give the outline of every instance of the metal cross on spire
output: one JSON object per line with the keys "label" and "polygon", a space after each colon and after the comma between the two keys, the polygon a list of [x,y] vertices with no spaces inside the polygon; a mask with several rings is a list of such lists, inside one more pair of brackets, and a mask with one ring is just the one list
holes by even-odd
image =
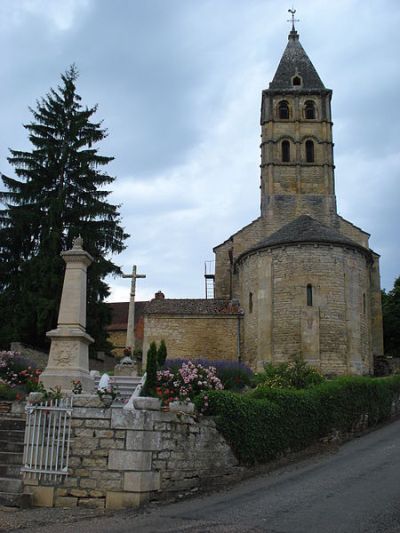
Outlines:
{"label": "metal cross on spire", "polygon": [[293,6],[292,9],[288,9],[288,11],[291,15],[291,20],[287,20],[287,22],[291,22],[292,24],[292,31],[295,31],[295,22],[299,22],[301,20],[293,18],[295,17],[296,10],[295,10]]}

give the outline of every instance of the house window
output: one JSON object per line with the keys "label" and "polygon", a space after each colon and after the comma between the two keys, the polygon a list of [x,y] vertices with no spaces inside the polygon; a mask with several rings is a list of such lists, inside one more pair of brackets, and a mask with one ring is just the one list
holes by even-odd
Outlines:
{"label": "house window", "polygon": [[289,119],[289,109],[288,102],[286,101],[283,101],[279,102],[279,118],[282,119]]}
{"label": "house window", "polygon": [[315,105],[313,101],[306,101],[305,104],[305,118],[308,119],[315,119],[316,117],[315,109]]}
{"label": "house window", "polygon": [[307,141],[306,142],[306,161],[310,163],[314,162],[314,142],[310,140],[309,140]]}
{"label": "house window", "polygon": [[249,294],[249,313],[252,313],[253,311],[253,294],[251,291]]}
{"label": "house window", "polygon": [[293,76],[292,82],[293,86],[300,86],[302,85],[302,81],[301,77],[297,76],[295,76],[294,78]]}
{"label": "house window", "polygon": [[281,142],[281,156],[282,162],[290,162],[290,145],[289,141],[285,140]]}
{"label": "house window", "polygon": [[312,285],[308,283],[306,291],[307,297],[307,306],[313,306],[313,292]]}

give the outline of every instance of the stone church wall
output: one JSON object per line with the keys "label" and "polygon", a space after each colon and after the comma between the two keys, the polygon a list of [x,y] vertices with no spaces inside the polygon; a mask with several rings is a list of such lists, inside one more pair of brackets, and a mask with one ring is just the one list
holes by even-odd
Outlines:
{"label": "stone church wall", "polygon": [[231,269],[231,263],[229,254],[232,250],[232,259],[233,261],[242,253],[250,247],[254,246],[265,236],[263,222],[262,218],[258,218],[250,224],[246,226],[236,233],[229,239],[214,249],[216,257],[215,270],[215,298],[230,299],[235,296],[232,291],[230,275]]}
{"label": "stone church wall", "polygon": [[147,315],[145,319],[145,334],[143,348],[143,364],[146,365],[146,356],[150,343],[154,340],[159,346],[160,340],[164,340],[166,344],[169,358],[199,358],[233,360],[237,360],[238,356],[238,315],[200,315],[196,316],[190,315]]}
{"label": "stone church wall", "polygon": [[[338,374],[353,373],[369,373],[372,365],[371,341],[369,333],[369,325],[371,320],[369,271],[365,256],[357,251],[337,246],[317,245],[300,245],[282,247],[261,251],[245,258],[238,269],[239,284],[242,288],[240,301],[245,312],[243,333],[244,351],[244,361],[259,369],[263,362],[282,362],[293,356],[302,355],[305,359],[325,372]],[[312,306],[307,305],[307,284],[312,284],[313,299]],[[252,310],[250,304],[252,298]]]}

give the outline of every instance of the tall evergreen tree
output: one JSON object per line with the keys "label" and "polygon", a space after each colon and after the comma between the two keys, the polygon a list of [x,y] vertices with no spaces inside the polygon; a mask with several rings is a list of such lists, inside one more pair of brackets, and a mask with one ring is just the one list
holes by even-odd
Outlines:
{"label": "tall evergreen tree", "polygon": [[383,328],[384,332],[384,343],[385,355],[400,357],[400,276],[395,280],[393,289],[388,292],[382,291]]}
{"label": "tall evergreen tree", "polygon": [[45,333],[56,325],[65,265],[59,253],[70,248],[75,237],[82,235],[85,249],[96,259],[88,271],[88,332],[97,340],[94,349],[103,349],[107,346],[105,328],[109,318],[104,300],[109,293],[109,289],[103,278],[110,274],[120,274],[120,269],[110,259],[111,254],[120,252],[125,248],[124,241],[128,236],[120,225],[119,207],[108,202],[110,191],[104,188],[116,179],[102,170],[113,158],[100,155],[96,145],[108,135],[101,122],[92,121],[98,107],[83,107],[75,85],[78,75],[75,66],[71,66],[61,77],[62,83],[37,102],[36,109],[30,109],[34,118],[26,127],[32,147],[31,151],[10,150],[9,163],[15,167],[16,179],[1,175],[6,191],[0,193],[0,200],[4,207],[0,214],[0,346],[15,339],[41,346],[47,345]]}

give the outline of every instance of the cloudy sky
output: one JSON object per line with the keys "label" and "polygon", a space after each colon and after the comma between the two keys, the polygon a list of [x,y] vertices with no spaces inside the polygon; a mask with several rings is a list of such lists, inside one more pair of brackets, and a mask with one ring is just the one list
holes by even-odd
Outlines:
{"label": "cloudy sky", "polygon": [[[261,92],[271,80],[287,42],[289,6],[279,0],[0,0],[1,112],[0,145],[0,172],[14,175],[7,162],[8,148],[20,149],[29,148],[23,124],[31,119],[28,107],[59,82],[59,75],[74,61],[79,68],[78,92],[88,106],[99,103],[98,118],[103,119],[110,136],[101,145],[102,154],[116,156],[109,170],[116,178],[112,201],[120,204],[124,227],[131,234],[126,251],[114,260],[128,272],[134,263],[148,278],[138,282],[137,299],[148,299],[160,288],[169,297],[204,297],[203,261],[213,259],[212,248],[259,215],[259,113]],[[381,255],[382,285],[389,290],[400,273],[399,221],[400,179],[399,29],[400,25],[400,2],[396,0],[297,0],[296,6],[300,39],[326,86],[333,89],[333,105],[337,200],[339,213],[371,234],[370,246]],[[129,300],[129,280],[110,279],[113,301]]]}

